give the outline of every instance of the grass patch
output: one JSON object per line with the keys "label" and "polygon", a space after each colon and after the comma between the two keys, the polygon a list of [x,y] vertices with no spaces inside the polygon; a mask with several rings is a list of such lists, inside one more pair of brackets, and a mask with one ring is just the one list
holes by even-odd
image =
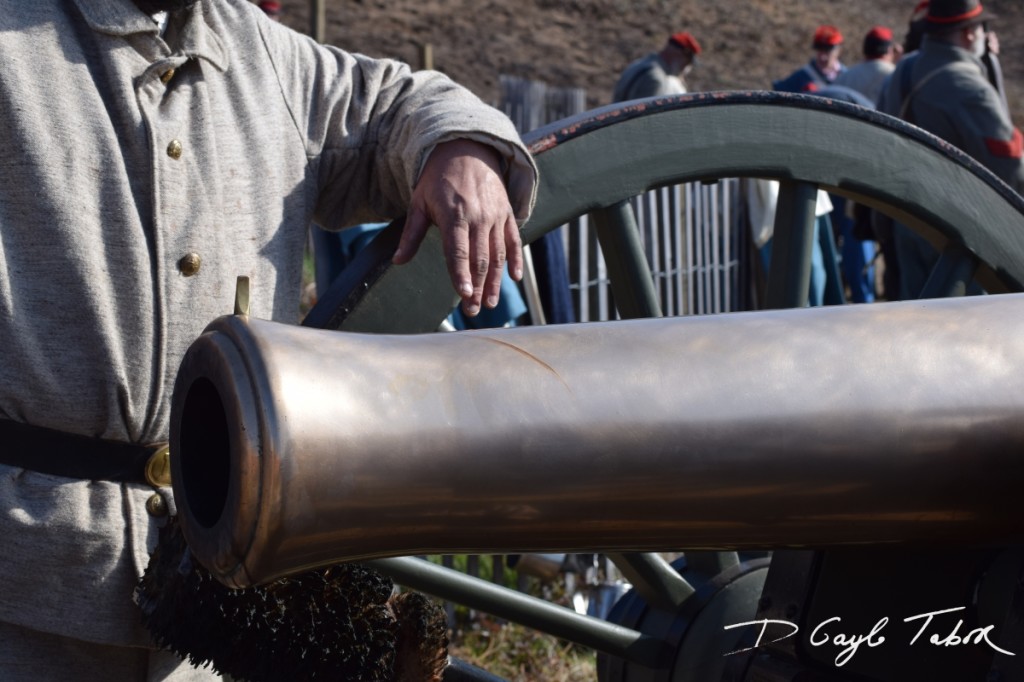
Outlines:
{"label": "grass patch", "polygon": [[596,654],[591,650],[512,623],[501,623],[486,615],[477,615],[468,627],[454,634],[449,654],[511,682],[530,682],[541,680],[548,682],[593,682],[596,678]]}
{"label": "grass patch", "polygon": [[[472,610],[463,605],[454,605],[454,623],[449,650],[451,655],[511,682],[530,682],[540,680],[547,682],[593,682],[596,678],[596,653],[592,650],[514,623],[509,623],[491,615]],[[544,584],[531,577],[522,576],[512,569],[502,566],[499,570],[499,584],[563,606],[568,606],[569,600],[562,580]],[[493,556],[478,556],[471,567],[467,555],[444,557],[456,571],[473,574],[489,582],[495,582]],[[439,564],[445,563],[441,556],[428,556],[429,561]]]}

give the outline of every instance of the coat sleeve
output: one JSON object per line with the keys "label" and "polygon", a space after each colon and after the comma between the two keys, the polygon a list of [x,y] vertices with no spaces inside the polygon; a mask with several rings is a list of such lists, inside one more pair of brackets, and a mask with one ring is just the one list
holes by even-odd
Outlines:
{"label": "coat sleeve", "polygon": [[297,131],[306,147],[311,177],[316,180],[318,193],[313,218],[326,229],[338,229],[360,222],[396,217],[404,213],[427,156],[439,143],[460,138],[474,139],[496,148],[504,160],[510,202],[520,225],[528,217],[535,200],[537,169],[508,117],[437,71],[412,72],[407,65],[393,60],[370,58],[325,46],[274,22],[260,22],[261,37]]}
{"label": "coat sleeve", "polygon": [[1019,192],[1024,192],[1024,138],[1019,130],[1012,125],[997,92],[986,83],[982,83],[971,91],[969,96],[962,99],[953,114],[953,123],[957,127],[963,149]]}

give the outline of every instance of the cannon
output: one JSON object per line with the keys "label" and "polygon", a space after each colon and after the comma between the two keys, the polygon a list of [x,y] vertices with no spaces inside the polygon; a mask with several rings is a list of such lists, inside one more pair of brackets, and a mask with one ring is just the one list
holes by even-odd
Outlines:
{"label": "cannon", "polygon": [[[389,266],[400,225],[390,226],[332,286],[303,325],[352,334],[305,330],[234,317],[215,321],[185,357],[175,391],[172,422],[173,478],[185,535],[196,556],[222,581],[239,587],[340,560],[362,560],[408,587],[493,613],[598,650],[600,680],[753,681],[1024,680],[1024,552],[1015,492],[1023,484],[1024,394],[1013,379],[1021,364],[1019,311],[1024,287],[1024,199],[951,145],[889,117],[824,98],[774,93],[711,93],[638,101],[601,109],[537,130],[525,139],[542,170],[538,206],[522,233],[526,244],[583,212],[595,216],[621,323],[431,335],[454,303],[436,234],[407,267]],[[660,316],[628,198],[664,184],[730,177],[780,179],[781,193],[763,312],[686,319],[642,320]],[[820,187],[880,210],[928,238],[942,254],[920,301],[799,311],[807,291],[814,197]],[[505,552],[562,550],[606,552],[634,585],[604,622],[461,576],[409,556],[430,551]],[[492,373],[459,375],[466,343],[483,348]],[[836,366],[840,350],[880,370],[855,372]],[[974,280],[990,295],[930,301],[963,294]],[[483,674],[452,667],[450,679],[489,679]],[[655,551],[681,550],[683,558],[669,565]],[[716,407],[739,404],[735,421],[725,420]],[[590,462],[571,483],[559,475]],[[509,458],[526,464],[513,473],[502,468]],[[503,457],[487,457],[488,441]]]}

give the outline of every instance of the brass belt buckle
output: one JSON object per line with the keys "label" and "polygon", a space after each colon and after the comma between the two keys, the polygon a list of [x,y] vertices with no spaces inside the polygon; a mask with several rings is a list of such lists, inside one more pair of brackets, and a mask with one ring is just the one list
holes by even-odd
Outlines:
{"label": "brass belt buckle", "polygon": [[145,477],[147,482],[154,487],[166,487],[171,485],[171,477],[170,454],[169,443],[157,448],[148,459],[145,469]]}

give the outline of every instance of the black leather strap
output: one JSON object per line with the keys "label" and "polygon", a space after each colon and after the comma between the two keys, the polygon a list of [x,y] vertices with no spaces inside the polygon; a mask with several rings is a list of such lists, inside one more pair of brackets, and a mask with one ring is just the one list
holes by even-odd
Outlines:
{"label": "black leather strap", "polygon": [[7,420],[0,420],[0,463],[47,474],[71,478],[120,482],[146,483],[146,466],[151,456],[160,446],[148,446],[98,439],[25,424]]}

